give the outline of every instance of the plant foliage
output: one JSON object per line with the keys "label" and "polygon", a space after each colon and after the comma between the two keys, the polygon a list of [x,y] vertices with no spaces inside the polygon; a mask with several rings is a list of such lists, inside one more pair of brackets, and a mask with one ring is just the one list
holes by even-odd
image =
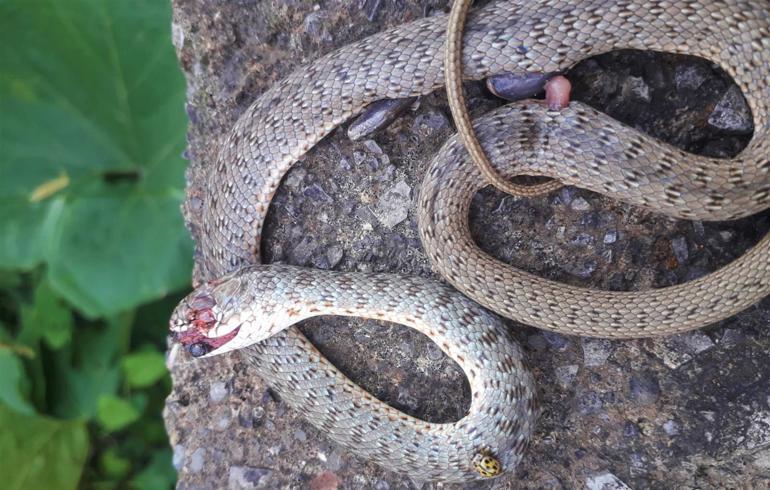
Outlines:
{"label": "plant foliage", "polygon": [[169,488],[175,479],[161,416],[162,405],[170,384],[163,357],[168,315],[179,294],[172,294],[188,285],[192,252],[179,209],[183,196],[184,84],[171,43],[170,4],[155,0],[0,0],[0,297],[0,455],[0,472],[10,489],[115,486]]}

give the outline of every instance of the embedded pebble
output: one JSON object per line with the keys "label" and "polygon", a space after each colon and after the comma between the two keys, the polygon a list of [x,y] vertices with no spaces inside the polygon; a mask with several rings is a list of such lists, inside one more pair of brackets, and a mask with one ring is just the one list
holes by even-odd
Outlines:
{"label": "embedded pebble", "polygon": [[681,236],[677,236],[671,240],[671,246],[675,256],[680,265],[685,263],[689,255],[687,242],[685,237]]}
{"label": "embedded pebble", "polygon": [[379,480],[375,483],[374,488],[376,490],[390,490],[390,486],[388,482],[384,480]]}
{"label": "embedded pebble", "polygon": [[588,246],[594,244],[594,237],[587,233],[579,233],[571,242],[571,243],[582,246]]}
{"label": "embedded pebble", "polygon": [[[746,336],[743,332],[738,329],[731,328],[725,330],[720,341],[722,345],[729,346],[734,346],[745,340]],[[770,402],[767,404],[770,405]]]}
{"label": "embedded pebble", "polygon": [[767,448],[770,444],[770,411],[766,410],[759,410],[751,414],[748,428],[746,432],[745,440],[741,441],[743,447],[749,450],[754,450],[760,448]]}
{"label": "embedded pebble", "polygon": [[195,473],[200,472],[203,468],[205,460],[206,452],[205,448],[197,448],[193,453],[190,458],[189,470]]}
{"label": "embedded pebble", "polygon": [[607,472],[603,472],[585,479],[588,490],[632,490],[625,483],[612,473]]}
{"label": "embedded pebble", "polygon": [[436,344],[431,342],[427,348],[427,357],[433,361],[437,361],[446,355],[441,350]]}
{"label": "embedded pebble", "polygon": [[577,374],[579,367],[578,365],[568,365],[564,366],[560,366],[555,369],[555,374],[562,388],[568,388],[572,386]]}
{"label": "embedded pebble", "polygon": [[666,366],[672,369],[676,369],[692,360],[694,356],[713,347],[714,343],[709,336],[699,330],[694,331],[653,340],[648,347],[651,352],[663,361]]}
{"label": "embedded pebble", "polygon": [[292,250],[291,253],[293,260],[299,264],[307,264],[312,257],[314,251],[318,246],[318,245],[314,238],[310,236],[304,236]]}
{"label": "embedded pebble", "polygon": [[258,406],[254,408],[248,407],[242,408],[238,416],[239,423],[242,427],[251,428],[259,426],[263,421],[265,411],[263,407]]}
{"label": "embedded pebble", "polygon": [[343,455],[340,449],[336,447],[331,453],[328,457],[326,463],[327,468],[333,471],[337,471],[341,469],[343,465]]}
{"label": "embedded pebble", "polygon": [[582,197],[577,197],[576,199],[572,200],[570,206],[572,210],[579,211],[587,211],[591,209],[590,203]]}
{"label": "embedded pebble", "polygon": [[708,335],[699,330],[682,334],[681,334],[680,338],[682,341],[689,349],[692,354],[697,354],[707,350],[714,346],[714,343]]}
{"label": "embedded pebble", "polygon": [[375,213],[380,222],[389,229],[404,221],[408,216],[409,209],[411,204],[411,188],[404,180],[400,180],[380,197]]}
{"label": "embedded pebble", "polygon": [[361,3],[359,3],[361,9],[364,11],[367,18],[372,23],[376,18],[382,4],[382,0],[365,0]]}
{"label": "embedded pebble", "polygon": [[329,269],[335,267],[341,260],[343,256],[343,249],[337,245],[333,245],[327,249],[326,253],[326,257],[328,261]]}
{"label": "embedded pebble", "polygon": [[640,433],[638,426],[634,423],[630,421],[625,421],[623,428],[623,432],[624,436],[629,437],[637,437]]}
{"label": "embedded pebble", "polygon": [[739,88],[733,85],[724,95],[714,109],[708,119],[708,123],[717,128],[742,133],[750,133],[753,128],[753,123],[750,114],[746,109],[746,102]]}
{"label": "embedded pebble", "polygon": [[584,338],[582,341],[584,360],[584,365],[587,367],[595,367],[603,365],[611,354],[612,348],[612,341],[605,339],[596,339]]}
{"label": "embedded pebble", "polygon": [[359,165],[367,158],[367,154],[365,152],[361,151],[355,151],[354,150],[353,155],[354,164]]}
{"label": "embedded pebble", "polygon": [[770,471],[770,451],[759,451],[755,456],[753,464],[762,470],[766,471]]}
{"label": "embedded pebble", "polygon": [[414,123],[413,131],[418,132],[427,129],[435,131],[436,130],[445,129],[450,127],[449,119],[442,113],[434,111],[426,114],[420,114],[415,118]]}
{"label": "embedded pebble", "polygon": [[405,388],[399,389],[396,399],[398,403],[412,410],[416,410],[419,406],[419,402],[417,398],[409,392],[409,390]]}
{"label": "embedded pebble", "polygon": [[676,421],[672,420],[668,420],[663,424],[663,428],[667,435],[673,436],[679,434],[679,425]]}
{"label": "embedded pebble", "polygon": [[255,489],[270,488],[270,481],[272,478],[273,470],[268,468],[257,468],[246,466],[231,466],[229,470],[228,479],[228,490],[242,490]]}
{"label": "embedded pebble", "polygon": [[637,452],[631,454],[629,467],[631,475],[640,475],[645,473],[648,462],[644,455]]}
{"label": "embedded pebble", "polygon": [[678,90],[693,90],[698,88],[705,82],[709,75],[708,70],[700,65],[690,65],[688,66],[677,66],[675,72],[675,82]]}
{"label": "embedded pebble", "polygon": [[324,189],[317,183],[314,183],[305,188],[303,194],[306,196],[317,202],[321,202],[330,203],[335,202]]}
{"label": "embedded pebble", "polygon": [[294,189],[298,188],[306,176],[308,171],[300,167],[294,167],[289,171],[284,179],[283,183],[288,187]]}
{"label": "embedded pebble", "polygon": [[311,262],[314,268],[321,269],[325,270],[330,268],[330,265],[326,255],[314,255]]}
{"label": "embedded pebble", "polygon": [[633,401],[641,405],[647,405],[655,403],[661,394],[659,383],[655,374],[649,370],[645,372],[635,373],[629,381],[630,397]]}
{"label": "embedded pebble", "polygon": [[229,427],[231,421],[231,417],[229,415],[225,414],[218,418],[216,424],[216,428],[220,430],[223,430]]}
{"label": "embedded pebble", "polygon": [[380,146],[376,143],[376,141],[369,139],[370,140],[365,140],[363,143],[364,145],[372,154],[377,155],[383,155],[383,151]]}
{"label": "embedded pebble", "polygon": [[185,455],[185,445],[177,444],[173,446],[172,464],[178,472],[182,467]]}
{"label": "embedded pebble", "polygon": [[331,35],[326,27],[329,23],[329,17],[326,12],[317,10],[307,15],[303,23],[303,26],[306,33],[313,38],[326,42],[331,42],[333,39]]}
{"label": "embedded pebble", "polygon": [[577,264],[571,265],[567,265],[565,268],[567,271],[579,277],[586,278],[590,277],[592,273],[596,270],[597,266],[597,262],[592,259],[587,259],[582,261]]}
{"label": "embedded pebble", "polygon": [[584,415],[588,415],[597,414],[601,410],[603,403],[599,395],[596,392],[590,391],[584,393],[577,398],[577,407],[580,413]]}
{"label": "embedded pebble", "polygon": [[209,394],[211,401],[215,402],[219,402],[225,398],[228,394],[228,390],[225,383],[220,381],[216,381],[211,384]]}
{"label": "embedded pebble", "polygon": [[338,167],[339,169],[345,171],[349,171],[353,168],[350,162],[347,158],[343,157],[339,159]]}
{"label": "embedded pebble", "polygon": [[618,235],[617,231],[613,230],[612,231],[608,231],[605,235],[603,239],[603,243],[608,244],[614,243],[617,241]]}
{"label": "embedded pebble", "polygon": [[720,237],[723,242],[729,242],[734,238],[735,234],[733,231],[727,230],[723,230],[718,233]]}
{"label": "embedded pebble", "polygon": [[543,336],[550,346],[557,350],[564,350],[568,346],[570,342],[568,338],[561,334],[553,332],[546,330],[542,330],[541,335]]}
{"label": "embedded pebble", "polygon": [[645,102],[649,102],[651,100],[649,87],[641,77],[629,77],[623,84],[622,89],[626,94],[631,95]]}

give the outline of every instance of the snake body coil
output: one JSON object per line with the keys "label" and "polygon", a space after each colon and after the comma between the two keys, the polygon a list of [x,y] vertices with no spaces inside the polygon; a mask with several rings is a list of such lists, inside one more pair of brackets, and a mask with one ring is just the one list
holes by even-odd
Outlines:
{"label": "snake body coil", "polygon": [[[345,47],[302,68],[263,94],[238,120],[210,173],[201,229],[195,232],[200,254],[197,282],[208,281],[176,310],[171,327],[179,337],[209,342],[210,355],[241,347],[260,375],[329,437],[387,467],[424,479],[461,480],[498,474],[494,469],[511,470],[520,457],[536,415],[530,406],[532,380],[519,366],[518,351],[494,318],[432,282],[401,277],[342,275],[258,265],[261,229],[270,202],[284,174],[297,159],[334,128],[375,100],[425,94],[441,86],[445,17],[437,16],[406,24]],[[481,143],[501,173],[542,174],[678,217],[725,220],[759,211],[770,203],[770,20],[765,0],[652,0],[534,1],[495,2],[469,15],[463,47],[464,77],[476,79],[505,72],[562,71],[585,57],[625,47],[696,55],[710,59],[726,69],[746,95],[754,117],[755,137],[740,156],[731,160],[700,159],[648,138],[581,105],[562,114],[549,114],[532,102],[502,109],[475,124]],[[570,333],[615,337],[665,334],[696,327],[728,315],[769,294],[770,253],[768,237],[738,261],[698,281],[671,288],[639,293],[613,293],[568,287],[513,270],[483,255],[468,237],[467,198],[483,184],[474,168],[457,160],[442,171],[445,159],[462,158],[463,150],[452,141],[445,146],[425,180],[420,200],[419,219],[426,252],[437,269],[454,285],[484,305],[532,325]],[[350,383],[293,326],[268,337],[275,325],[288,326],[291,311],[369,316],[415,325],[421,316],[400,298],[384,293],[400,284],[415,288],[415,294],[438,295],[460,316],[424,311],[450,331],[444,350],[454,357],[467,337],[479,339],[493,331],[497,342],[473,342],[461,355],[475,393],[495,393],[455,424],[427,424],[394,411]],[[467,367],[497,362],[497,344],[510,358],[510,378],[498,377],[492,367],[475,376]],[[499,159],[509,146],[524,160],[515,164]],[[494,403],[512,389],[510,413]]]}

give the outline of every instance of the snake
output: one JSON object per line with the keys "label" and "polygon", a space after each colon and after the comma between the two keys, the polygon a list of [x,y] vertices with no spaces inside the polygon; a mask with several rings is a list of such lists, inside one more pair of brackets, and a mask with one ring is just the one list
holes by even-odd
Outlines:
{"label": "snake", "polygon": [[[704,326],[750,305],[769,294],[770,238],[766,237],[736,261],[697,280],[651,291],[614,292],[577,288],[518,271],[485,255],[473,242],[468,231],[468,200],[486,181],[457,138],[450,138],[435,158],[423,181],[418,204],[419,232],[430,263],[460,293],[427,279],[385,274],[331,272],[260,263],[261,232],[269,204],[284,175],[299,158],[335,128],[377,100],[424,95],[443,86],[447,15],[438,15],[403,24],[344,47],[302,67],[263,93],[238,119],[209,170],[202,202],[185,201],[203,216],[199,227],[191,230],[196,240],[195,290],[180,303],[169,321],[173,335],[192,355],[203,358],[237,349],[258,373],[313,424],[352,453],[419,480],[464,481],[498,476],[515,470],[532,432],[537,412],[533,379],[524,368],[521,352],[495,316],[474,303],[523,323],[564,333],[614,338],[664,335]],[[554,113],[533,100],[503,107],[475,121],[472,129],[499,175],[541,175],[675,217],[710,220],[739,218],[766,208],[770,199],[770,18],[765,0],[589,0],[576,3],[565,0],[494,1],[469,13],[462,38],[462,74],[464,79],[480,79],[501,73],[560,72],[587,57],[618,49],[631,48],[696,55],[717,63],[735,80],[751,108],[755,132],[748,146],[733,160],[697,157],[643,135],[577,102],[567,110]],[[409,416],[372,397],[336,369],[293,325],[301,319],[319,315],[352,315],[397,322],[420,330],[461,366],[470,380],[473,400],[467,415],[454,423],[434,425]]]}
{"label": "snake", "polygon": [[458,137],[462,142],[469,156],[488,183],[505,193],[520,197],[536,197],[547,194],[562,187],[561,183],[554,180],[530,186],[515,183],[501,175],[493,166],[476,136],[472,126],[470,115],[467,109],[462,86],[462,47],[463,31],[466,19],[473,0],[455,0],[452,4],[448,19],[444,49],[445,83],[447,99],[457,131]]}

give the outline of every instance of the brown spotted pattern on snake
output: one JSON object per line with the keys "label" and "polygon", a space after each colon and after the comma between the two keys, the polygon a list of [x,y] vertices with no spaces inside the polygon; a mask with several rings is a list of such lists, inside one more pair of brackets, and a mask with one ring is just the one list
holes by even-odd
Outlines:
{"label": "brown spotted pattern on snake", "polygon": [[[509,472],[519,460],[534,423],[532,379],[521,366],[520,353],[494,317],[434,282],[400,276],[341,274],[275,266],[251,266],[224,278],[220,276],[259,262],[260,231],[271,199],[288,167],[330,131],[375,100],[426,94],[443,84],[442,63],[445,17],[437,16],[406,24],[342,48],[299,70],[263,94],[239,119],[211,170],[203,211],[203,227],[195,232],[200,255],[196,281],[213,281],[192,294],[176,311],[171,326],[180,337],[192,332],[217,341],[210,355],[261,341],[241,351],[293,407],[307,414],[308,420],[354,453],[420,479],[454,481],[472,479],[499,462]],[[646,137],[580,104],[556,115],[534,102],[505,107],[475,123],[480,142],[500,173],[541,174],[680,218],[729,219],[757,212],[770,203],[770,85],[770,6],[765,0],[683,1],[550,1],[521,1],[493,3],[469,15],[463,45],[464,77],[475,79],[505,72],[562,71],[585,57],[625,47],[698,55],[720,64],[743,90],[754,116],[755,134],[747,149],[730,161],[693,156]],[[766,238],[737,261],[697,281],[659,290],[623,293],[586,290],[547,281],[513,269],[480,253],[467,232],[467,200],[484,183],[455,141],[448,142],[422,185],[419,214],[423,243],[435,268],[460,290],[487,307],[529,324],[566,333],[613,337],[635,337],[669,333],[701,326],[732,314],[767,295],[770,239]],[[385,406],[345,378],[292,326],[267,338],[269,334],[309,315],[350,314],[405,323],[431,336],[469,375],[474,398],[469,415],[454,424],[427,424]],[[403,295],[411,288],[430,299],[416,305]],[[493,331],[494,343],[480,340]],[[470,347],[457,356],[462,343]]]}

